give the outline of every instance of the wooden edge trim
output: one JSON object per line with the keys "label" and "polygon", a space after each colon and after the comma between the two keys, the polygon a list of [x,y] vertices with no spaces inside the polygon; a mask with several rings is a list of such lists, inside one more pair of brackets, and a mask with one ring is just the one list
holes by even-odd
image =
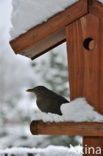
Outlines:
{"label": "wooden edge trim", "polygon": [[61,29],[61,30],[50,35],[46,38],[43,38],[45,39],[38,41],[40,42],[34,43],[36,44],[32,46],[26,49],[25,49],[19,53],[22,55],[29,57],[33,60],[35,58],[36,58],[45,53],[53,48],[54,48],[59,45],[63,43],[63,41],[64,43],[66,39],[65,38],[65,29]]}
{"label": "wooden edge trim", "polygon": [[49,48],[36,55],[31,58],[31,60],[33,60],[37,58],[43,54],[44,54],[53,49],[54,48],[55,48],[60,45],[64,43],[66,40],[65,38],[64,40],[62,40]]}
{"label": "wooden edge trim", "polygon": [[51,122],[44,123],[44,122],[40,120],[41,121],[32,121],[30,125],[30,130],[33,135],[39,135],[37,134],[48,135],[72,135],[89,136],[103,136],[103,123],[91,122],[64,122],[54,123],[56,122],[49,123]]}

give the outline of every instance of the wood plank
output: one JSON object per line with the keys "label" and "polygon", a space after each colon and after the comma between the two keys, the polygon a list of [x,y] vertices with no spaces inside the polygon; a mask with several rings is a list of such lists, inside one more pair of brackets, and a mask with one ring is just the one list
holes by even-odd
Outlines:
{"label": "wood plank", "polygon": [[96,0],[93,0],[92,6],[91,4],[89,7],[89,12],[93,14],[98,17],[103,19],[103,4],[100,2]]}
{"label": "wood plank", "polygon": [[[103,91],[103,49],[102,45],[103,41],[103,25],[102,27],[103,22],[95,16],[90,14],[88,14],[67,27],[66,29],[67,39],[68,58],[69,74],[70,87],[71,99],[72,100],[78,97],[85,97],[90,104],[98,111],[103,114],[103,103],[102,105],[103,97],[102,95]],[[90,37],[95,41],[95,48],[91,50],[88,50],[84,48],[83,43],[86,38],[87,40],[89,36]],[[94,28],[93,30],[93,26],[95,26]]]}
{"label": "wood plank", "polygon": [[[91,13],[74,22],[74,23],[66,27],[67,42],[68,56],[69,75],[70,85],[71,100],[72,100],[78,97],[85,97],[89,104],[90,104],[99,112],[103,114],[103,64],[103,45],[102,47],[103,41],[103,22],[102,18],[97,18],[100,16],[96,16]],[[88,144],[90,147],[90,145],[94,147],[99,144],[102,146],[103,145],[103,136],[101,135],[102,137],[96,138],[97,137],[92,137],[90,136],[86,138],[84,137],[83,141],[84,145]],[[84,42],[87,39],[91,39],[89,38],[93,39],[94,43],[94,48],[90,50],[85,48],[85,46],[89,47],[87,45],[84,46]],[[99,133],[97,133],[97,136],[99,136]],[[83,154],[87,156],[89,154]],[[87,44],[89,42],[85,42]]]}
{"label": "wood plank", "polygon": [[[57,37],[54,33],[57,32],[60,32],[63,28],[64,30],[65,26],[77,19],[86,14],[87,14],[88,11],[87,6],[87,0],[80,0],[80,1],[71,6],[64,11],[60,13],[59,13],[53,17],[48,20],[48,21],[41,24],[33,28],[24,34],[23,34],[17,38],[11,41],[10,42],[11,46],[16,54],[26,55],[26,56],[30,57],[35,58],[35,51],[33,54],[33,46],[36,50],[35,46],[39,41],[39,44],[41,40],[46,40],[46,42],[44,41],[43,41],[45,48],[43,48],[43,53],[48,50],[48,45],[49,43],[45,44],[49,41],[46,38],[48,38],[49,35],[49,39],[50,41],[51,34],[54,34],[54,38]],[[51,44],[50,47],[51,48],[58,44],[56,39],[51,47]],[[39,52],[37,47],[36,57],[38,54],[38,56],[42,54],[41,51]],[[63,39],[61,37],[61,41],[59,40],[58,42],[60,43]],[[30,51],[27,53],[28,49]]]}
{"label": "wood plank", "polygon": [[[65,42],[66,38],[65,40],[65,29],[61,29],[61,30],[52,34],[46,38],[42,40],[41,40],[34,45],[24,50],[23,49],[22,55],[24,55],[31,58],[32,59],[36,58],[42,54],[46,53],[47,51],[59,45],[64,42]],[[46,51],[45,49],[46,46]]]}
{"label": "wood plank", "polygon": [[89,136],[103,136],[103,123],[85,122],[82,123],[80,122],[81,123],[77,122],[79,123],[73,122],[64,122],[54,123],[56,122],[49,123],[45,123],[42,121],[32,121],[31,125],[30,126],[31,133],[34,135],[39,135],[37,134],[46,135],[72,135]]}

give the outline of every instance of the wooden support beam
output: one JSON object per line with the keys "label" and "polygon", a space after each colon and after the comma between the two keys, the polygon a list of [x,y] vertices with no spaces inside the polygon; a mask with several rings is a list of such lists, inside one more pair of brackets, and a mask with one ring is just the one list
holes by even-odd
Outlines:
{"label": "wooden support beam", "polygon": [[[91,13],[74,22],[70,25],[66,27],[66,32],[68,55],[69,75],[71,100],[72,100],[78,97],[85,97],[89,104],[91,104],[96,110],[102,114],[103,114],[103,63],[103,45],[102,47],[103,41],[103,18],[101,18],[101,14],[100,13],[95,15],[93,10],[91,9],[90,8]],[[103,143],[103,136],[96,138],[98,137],[94,137],[88,136],[90,137],[84,137],[83,142],[84,145],[87,144],[90,146],[96,147],[98,145],[102,145],[99,147],[102,147]],[[100,4],[95,1],[94,0],[95,4]],[[99,136],[99,132],[95,135]],[[103,156],[103,150],[102,152],[101,156],[102,154]],[[88,156],[88,154],[85,155]],[[97,11],[98,13],[98,8]]]}
{"label": "wooden support beam", "polygon": [[23,34],[17,38],[11,41],[10,42],[11,46],[16,54],[20,54],[28,57],[33,59],[41,55],[50,49],[56,46],[65,41],[65,26],[71,23],[81,17],[88,13],[87,0],[78,0],[80,1],[76,3],[68,8],[64,11],[56,15],[48,20],[48,21],[41,24],[33,28],[24,34]]}
{"label": "wooden support beam", "polygon": [[46,135],[72,135],[89,136],[103,136],[103,123],[100,123],[86,122],[81,123],[77,122],[79,123],[73,122],[64,122],[54,123],[56,122],[50,123],[45,123],[42,121],[32,121],[31,125],[30,126],[31,133],[34,135],[39,135],[37,134]]}
{"label": "wooden support beam", "polygon": [[[72,100],[79,97],[84,97],[87,99],[88,103],[92,105],[98,112],[103,113],[103,103],[102,105],[103,99],[103,50],[103,45],[102,47],[103,41],[103,20],[102,20],[95,16],[91,14],[89,14],[76,21],[72,24],[66,27],[67,43],[68,55],[69,75],[71,100]],[[95,45],[93,49],[88,49],[88,46],[91,41],[92,40],[93,40]]]}

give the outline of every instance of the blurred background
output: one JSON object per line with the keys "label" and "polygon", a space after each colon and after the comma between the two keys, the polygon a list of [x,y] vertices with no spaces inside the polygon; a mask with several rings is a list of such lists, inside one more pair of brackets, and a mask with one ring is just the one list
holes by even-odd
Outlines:
{"label": "blurred background", "polygon": [[25,92],[26,89],[39,85],[43,85],[56,92],[63,95],[69,99],[69,87],[68,78],[66,46],[65,43],[40,57],[33,61],[25,57],[16,55],[14,53],[10,47],[9,42],[10,38],[9,33],[10,27],[12,27],[10,20],[11,13],[12,9],[11,0],[0,0],[0,57],[0,147],[1,149],[9,147],[39,147],[43,148],[49,145],[58,145],[69,146],[69,144],[76,145],[82,143],[82,138],[78,136],[39,136],[32,136],[29,130],[29,126],[33,117],[38,109],[35,103],[35,97],[30,94]]}

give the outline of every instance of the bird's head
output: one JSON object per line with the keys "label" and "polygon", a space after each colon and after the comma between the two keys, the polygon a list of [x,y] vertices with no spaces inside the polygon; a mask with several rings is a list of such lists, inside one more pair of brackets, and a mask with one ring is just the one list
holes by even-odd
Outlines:
{"label": "bird's head", "polygon": [[27,92],[31,92],[36,94],[34,95],[39,95],[44,93],[47,89],[46,87],[42,86],[38,86],[36,87],[35,87],[31,89],[26,90]]}

